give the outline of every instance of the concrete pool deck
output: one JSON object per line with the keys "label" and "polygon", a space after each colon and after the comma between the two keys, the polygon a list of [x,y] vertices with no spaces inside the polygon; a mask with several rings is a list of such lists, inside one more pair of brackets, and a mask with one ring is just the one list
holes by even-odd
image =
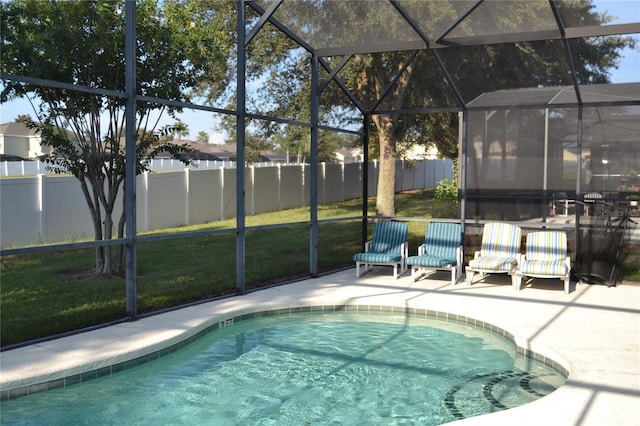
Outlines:
{"label": "concrete pool deck", "polygon": [[0,353],[0,388],[3,398],[19,395],[29,388],[36,392],[47,388],[44,382],[54,383],[67,377],[69,383],[86,379],[87,371],[95,376],[115,364],[126,365],[127,361],[160,351],[228,318],[259,311],[305,306],[336,305],[375,305],[434,310],[483,321],[511,333],[519,345],[555,361],[570,372],[567,382],[551,394],[532,403],[512,409],[449,423],[457,425],[636,425],[640,415],[640,283],[624,282],[615,287],[571,283],[571,294],[564,294],[560,280],[536,280],[517,292],[512,288],[508,276],[493,275],[477,281],[470,287],[463,282],[451,287],[448,272],[437,272],[414,283],[408,274],[396,280],[392,278],[390,268],[380,267],[357,279],[354,269],[198,305],[145,318]]}

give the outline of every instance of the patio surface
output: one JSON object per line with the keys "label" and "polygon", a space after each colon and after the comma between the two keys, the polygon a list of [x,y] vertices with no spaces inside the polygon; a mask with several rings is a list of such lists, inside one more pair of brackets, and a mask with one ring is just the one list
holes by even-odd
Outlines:
{"label": "patio surface", "polygon": [[15,394],[10,389],[43,389],[41,383],[100,369],[153,353],[193,335],[211,325],[237,315],[265,310],[304,306],[362,304],[430,309],[473,318],[490,323],[513,334],[518,344],[563,365],[571,373],[566,383],[548,396],[521,407],[450,423],[457,425],[636,425],[640,415],[640,283],[625,282],[613,287],[572,283],[572,293],[564,294],[560,280],[535,280],[518,292],[512,289],[508,276],[492,275],[469,286],[464,283],[450,286],[448,272],[437,272],[415,283],[407,274],[396,281],[391,277],[391,268],[379,267],[360,278],[356,278],[354,268],[317,278],[257,291],[244,296],[223,299],[85,333],[0,353],[0,387],[4,397]]}

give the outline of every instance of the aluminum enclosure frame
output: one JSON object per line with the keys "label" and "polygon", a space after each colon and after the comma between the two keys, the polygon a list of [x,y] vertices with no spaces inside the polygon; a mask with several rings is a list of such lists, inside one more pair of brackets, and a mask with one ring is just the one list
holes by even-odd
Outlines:
{"label": "aluminum enclosure frame", "polygon": [[[311,276],[317,276],[318,218],[317,214],[318,150],[318,131],[327,127],[319,124],[319,96],[331,81],[335,82],[343,91],[362,115],[363,129],[360,133],[344,129],[338,130],[360,134],[363,139],[365,165],[369,159],[369,137],[368,124],[372,116],[378,114],[391,114],[457,112],[461,115],[460,133],[461,137],[460,156],[462,169],[460,179],[461,220],[464,227],[466,204],[467,178],[465,174],[468,138],[468,115],[470,111],[490,109],[485,105],[474,105],[474,100],[465,100],[461,90],[444,62],[441,53],[450,47],[523,42],[542,40],[562,40],[567,60],[571,65],[570,74],[577,102],[553,106],[576,108],[578,112],[578,127],[576,131],[579,150],[582,145],[582,117],[584,108],[594,106],[640,106],[640,92],[635,99],[585,102],[576,72],[570,40],[592,37],[633,34],[640,34],[640,22],[604,26],[566,27],[559,12],[557,0],[549,0],[548,4],[555,18],[556,28],[536,31],[529,31],[461,37],[453,35],[457,27],[483,5],[483,0],[474,1],[449,27],[432,39],[424,33],[404,1],[390,0],[385,2],[393,7],[419,39],[345,46],[317,47],[278,19],[276,13],[280,8],[287,7],[288,0],[261,1],[236,0],[237,14],[237,52],[238,56],[237,95],[236,110],[230,110],[149,98],[137,95],[135,75],[136,35],[135,21],[136,5],[135,0],[126,0],[126,22],[125,50],[126,54],[126,87],[124,92],[116,92],[94,87],[71,85],[65,83],[3,73],[0,77],[4,80],[31,82],[53,87],[66,87],[82,91],[120,97],[126,100],[125,114],[127,119],[126,140],[127,168],[125,178],[126,239],[127,255],[126,278],[127,296],[127,314],[132,320],[137,318],[136,289],[137,264],[136,253],[139,238],[136,234],[135,179],[135,110],[137,101],[149,101],[233,115],[238,119],[236,138],[239,169],[236,178],[237,191],[236,204],[237,213],[236,232],[236,289],[238,294],[245,294],[245,178],[244,171],[246,118],[259,118],[309,127],[311,131],[311,150],[310,237],[309,270]],[[246,48],[267,22],[277,28],[311,54],[312,70],[311,118],[310,123],[301,123],[276,117],[267,117],[246,113]],[[339,72],[354,55],[400,51],[418,52],[423,50],[432,52],[457,100],[457,104],[436,107],[387,110],[380,108],[382,98],[377,100],[372,108],[367,108],[340,78]],[[362,238],[366,239],[368,214],[366,201],[368,197],[367,170],[365,166],[363,183]],[[548,108],[548,103],[521,105],[491,105],[490,110]],[[261,17],[246,34],[247,17],[245,12],[248,6]],[[326,57],[344,56],[338,67],[332,67]],[[31,249],[1,250],[0,254],[27,253]],[[91,243],[90,246],[118,244],[118,239],[107,242]],[[327,78],[320,80],[319,69],[324,69],[328,74]],[[406,66],[415,58],[415,54],[407,60]],[[576,189],[580,194],[580,178]],[[392,78],[392,82],[400,76],[401,72]],[[31,251],[43,251],[42,247]]]}

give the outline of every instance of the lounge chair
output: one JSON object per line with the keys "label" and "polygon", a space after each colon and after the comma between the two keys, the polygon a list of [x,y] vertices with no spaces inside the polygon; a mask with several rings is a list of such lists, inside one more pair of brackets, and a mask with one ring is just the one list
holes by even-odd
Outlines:
{"label": "lounge chair", "polygon": [[[562,192],[557,192],[554,197],[554,208],[557,209],[557,214],[561,216],[568,216],[572,207],[575,213],[576,204],[575,199],[570,199],[567,194],[568,193]],[[558,211],[561,207],[562,212]]]}
{"label": "lounge chair", "polygon": [[451,270],[451,284],[455,285],[460,278],[463,261],[462,234],[462,228],[460,224],[455,223],[433,222],[426,227],[425,239],[424,243],[418,247],[418,256],[409,256],[406,260],[407,265],[411,270],[411,275],[414,282],[424,275],[427,270]]}
{"label": "lounge chair", "polygon": [[526,252],[516,271],[516,290],[520,290],[523,277],[548,278],[557,278],[564,281],[564,290],[567,295],[570,290],[570,258],[567,254],[567,237],[564,232],[556,231],[536,231],[528,234],[526,240]]}
{"label": "lounge chair", "polygon": [[407,240],[408,232],[408,227],[406,223],[396,222],[380,222],[375,224],[373,232],[372,240],[365,242],[365,252],[356,254],[352,257],[356,263],[356,276],[361,277],[360,267],[364,268],[363,273],[370,271],[373,265],[378,265],[393,266],[394,278],[401,276],[406,270],[405,260],[408,255],[408,244]]}
{"label": "lounge chair", "polygon": [[468,285],[472,284],[475,273],[487,274],[498,273],[506,273],[512,276],[512,284],[515,289],[515,271],[521,256],[520,251],[522,231],[518,226],[505,223],[492,222],[484,225],[480,252],[476,251],[473,258],[465,269],[466,273],[466,280]]}

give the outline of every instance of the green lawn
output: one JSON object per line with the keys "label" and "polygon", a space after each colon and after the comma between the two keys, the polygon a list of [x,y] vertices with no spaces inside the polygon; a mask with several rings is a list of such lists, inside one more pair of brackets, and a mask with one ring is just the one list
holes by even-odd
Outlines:
{"label": "green lawn", "polygon": [[[3,257],[0,273],[0,329],[3,346],[14,344],[126,318],[125,295],[125,280],[121,277],[97,277],[92,274],[94,253],[90,248],[42,254]],[[201,225],[165,230],[154,233],[172,233],[212,229],[233,231],[223,234],[189,236],[138,243],[138,289],[137,300],[139,313],[146,313],[207,299],[236,293],[236,276],[235,219]],[[302,208],[247,217],[245,224],[249,227],[290,222],[291,226],[267,229],[248,230],[246,234],[245,279],[247,290],[306,276],[309,272],[309,226],[294,223],[309,221],[309,208]],[[360,250],[361,221],[356,220],[320,224],[318,231],[318,269],[322,272],[353,265],[352,254]],[[434,200],[432,191],[426,190],[396,195],[397,216],[422,218],[437,217],[455,217],[455,206]],[[319,219],[345,218],[361,215],[362,207],[359,200],[319,206]],[[422,221],[409,222],[409,246],[412,254],[423,238],[426,223]],[[625,263],[625,279],[640,280],[640,253],[633,250]],[[370,199],[369,212],[375,212],[375,199]]]}

